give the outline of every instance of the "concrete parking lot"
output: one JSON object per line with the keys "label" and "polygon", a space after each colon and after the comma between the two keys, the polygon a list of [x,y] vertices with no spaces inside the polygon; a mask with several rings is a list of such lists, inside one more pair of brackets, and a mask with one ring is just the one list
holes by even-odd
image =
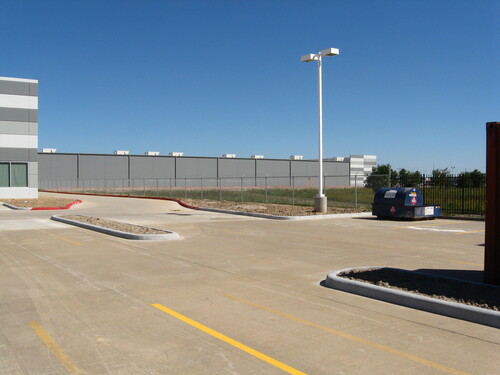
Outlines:
{"label": "concrete parking lot", "polygon": [[51,221],[50,216],[65,211],[15,211],[0,207],[0,374],[385,374],[500,374],[500,330],[485,326],[390,304],[319,286],[330,271],[357,266],[387,266],[414,270],[418,269],[481,280],[484,250],[484,222],[440,219],[422,222],[396,222],[359,218],[341,218],[307,221],[278,221],[189,210],[173,202],[155,200],[63,195],[84,201],[66,213],[97,216],[175,231],[183,238],[176,241],[139,241],[127,240]]}

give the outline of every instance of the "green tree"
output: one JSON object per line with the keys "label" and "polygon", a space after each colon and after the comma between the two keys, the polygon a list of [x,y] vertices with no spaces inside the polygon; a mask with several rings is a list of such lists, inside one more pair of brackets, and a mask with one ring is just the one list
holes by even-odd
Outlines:
{"label": "green tree", "polygon": [[390,164],[383,164],[372,168],[372,173],[367,178],[365,183],[365,187],[370,188],[374,191],[378,190],[380,188],[394,186],[397,184],[398,177],[398,173],[391,168]]}
{"label": "green tree", "polygon": [[470,187],[477,188],[484,187],[486,182],[486,175],[478,170],[476,169],[471,172],[463,172],[458,175],[457,180],[457,187]]}
{"label": "green tree", "polygon": [[450,172],[447,168],[443,169],[435,169],[432,171],[432,175],[430,179],[430,185],[433,186],[439,186],[444,187],[453,185],[452,184],[452,180]]}
{"label": "green tree", "polygon": [[418,187],[421,185],[422,181],[422,176],[420,172],[418,171],[412,172],[403,168],[401,169],[400,169],[398,174],[399,184],[402,187]]}

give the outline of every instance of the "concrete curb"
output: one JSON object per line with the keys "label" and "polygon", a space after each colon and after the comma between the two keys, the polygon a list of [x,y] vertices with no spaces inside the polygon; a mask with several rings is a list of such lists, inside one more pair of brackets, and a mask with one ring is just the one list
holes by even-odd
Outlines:
{"label": "concrete curb", "polygon": [[10,208],[10,209],[19,210],[32,210],[32,208],[30,207],[20,207],[12,205],[7,203],[3,203],[4,206]]}
{"label": "concrete curb", "polygon": [[20,207],[12,205],[7,203],[3,203],[3,205],[9,208],[17,210],[61,210],[70,209],[73,205],[84,203],[80,200],[75,200],[77,201],[72,202],[67,205],[63,207]]}
{"label": "concrete curb", "polygon": [[57,192],[46,190],[40,190],[38,191],[61,194],[84,195],[94,196],[113,197],[126,198],[149,199],[173,201],[184,207],[189,209],[220,213],[232,214],[237,215],[255,217],[278,220],[311,220],[331,218],[367,217],[372,216],[371,212],[367,212],[350,214],[338,214],[322,215],[300,216],[279,216],[271,215],[228,210],[211,208],[203,208],[190,205],[179,199],[174,198],[160,197],[137,196],[129,195],[107,194],[82,193],[74,192]]}
{"label": "concrete curb", "polygon": [[60,217],[61,216],[52,215],[51,220],[57,221],[68,224],[77,226],[83,228],[92,230],[106,234],[128,239],[137,240],[176,240],[181,238],[178,233],[155,228],[151,229],[156,229],[165,232],[164,234],[137,234],[115,230],[103,227],[81,222]]}
{"label": "concrete curb", "polygon": [[[375,268],[381,267],[357,267],[336,271],[328,274],[325,283],[328,287],[339,290],[383,301],[429,312],[463,320],[493,327],[500,328],[500,312],[468,305],[432,298],[395,289],[383,287],[364,282],[356,281],[338,276],[339,273],[355,270]],[[396,269],[394,270],[410,272],[402,269]]]}
{"label": "concrete curb", "polygon": [[173,201],[186,208],[197,210],[199,207],[189,205],[181,200],[175,198],[161,197],[139,196],[130,195],[108,194],[87,193],[71,192],[60,192],[56,191],[44,190],[39,189],[39,191],[44,192],[58,194],[84,195],[93,196],[113,197],[124,198],[148,199],[159,200]]}
{"label": "concrete curb", "polygon": [[316,220],[336,218],[346,218],[365,217],[372,216],[371,212],[354,213],[346,214],[332,214],[322,215],[300,216],[280,216],[264,214],[243,212],[239,211],[225,210],[226,209],[207,208],[199,207],[198,210],[212,212],[229,214],[262,218],[268,219],[279,220]]}

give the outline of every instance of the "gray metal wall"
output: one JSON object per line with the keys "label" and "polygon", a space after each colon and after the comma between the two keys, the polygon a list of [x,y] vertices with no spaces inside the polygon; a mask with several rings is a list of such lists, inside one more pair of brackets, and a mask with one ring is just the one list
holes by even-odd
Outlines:
{"label": "gray metal wall", "polygon": [[[292,186],[308,186],[317,184],[318,161],[278,159],[256,159],[201,157],[184,157],[132,155],[96,154],[38,153],[40,187],[45,188],[58,181],[69,187],[95,187],[158,186],[200,186],[201,178],[204,186],[241,186]],[[331,186],[349,186],[349,162],[324,161],[324,172],[327,184]]]}

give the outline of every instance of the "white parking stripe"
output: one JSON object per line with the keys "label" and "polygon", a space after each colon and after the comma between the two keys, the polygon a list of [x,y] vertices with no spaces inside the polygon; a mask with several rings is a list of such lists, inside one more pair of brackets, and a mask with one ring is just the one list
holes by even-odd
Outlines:
{"label": "white parking stripe", "polygon": [[459,233],[466,232],[463,230],[443,229],[423,227],[404,227],[407,229],[422,230],[426,231],[443,232]]}

